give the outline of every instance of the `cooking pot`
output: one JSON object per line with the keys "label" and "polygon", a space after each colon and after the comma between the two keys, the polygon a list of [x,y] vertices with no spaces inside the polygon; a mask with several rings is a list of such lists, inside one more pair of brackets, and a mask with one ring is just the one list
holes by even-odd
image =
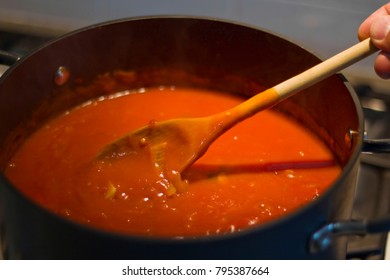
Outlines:
{"label": "cooking pot", "polygon": [[[269,32],[240,24],[213,19],[181,17],[149,17],[122,20],[95,25],[66,35],[46,45],[13,64],[0,79],[0,167],[2,171],[15,150],[32,131],[50,117],[102,93],[86,94],[75,94],[74,88],[91,83],[98,75],[117,70],[134,71],[140,77],[130,85],[135,88],[162,85],[176,85],[193,86],[225,91],[248,96],[270,87],[320,62],[319,58],[297,45]],[[49,212],[23,195],[2,174],[0,178],[0,237],[3,257],[11,259],[341,259],[346,257],[346,242],[349,235],[363,234],[390,230],[390,217],[380,221],[351,221],[350,217],[361,153],[365,150],[389,150],[387,141],[364,141],[363,115],[358,99],[343,75],[334,75],[272,108],[290,115],[317,133],[332,150],[343,168],[342,173],[323,195],[294,212],[269,223],[235,233],[217,236],[178,239],[131,236],[103,231],[73,222]]]}

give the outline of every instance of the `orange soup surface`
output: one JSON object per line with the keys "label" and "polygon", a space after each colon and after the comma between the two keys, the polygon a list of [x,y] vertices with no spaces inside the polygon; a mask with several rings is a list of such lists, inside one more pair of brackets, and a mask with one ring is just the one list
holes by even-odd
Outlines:
{"label": "orange soup surface", "polygon": [[71,110],[48,122],[29,137],[16,153],[7,166],[6,175],[13,184],[29,197],[38,203],[58,214],[81,223],[112,231],[131,234],[170,237],[201,236],[234,232],[276,219],[315,199],[339,176],[341,169],[330,150],[311,132],[290,118],[273,110],[266,110],[237,125],[217,139],[208,150],[182,177],[190,182],[185,192],[167,195],[156,180],[150,179],[137,164],[128,165],[117,164],[115,160],[96,161],[96,156],[104,146],[127,133],[151,122],[180,117],[194,117],[211,115],[233,107],[245,99],[237,96],[204,90],[187,88],[162,87],[125,92],[91,101]]}

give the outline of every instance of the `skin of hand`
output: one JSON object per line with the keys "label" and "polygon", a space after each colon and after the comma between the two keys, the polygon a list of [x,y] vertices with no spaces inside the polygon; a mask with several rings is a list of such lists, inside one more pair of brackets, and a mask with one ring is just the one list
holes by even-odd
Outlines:
{"label": "skin of hand", "polygon": [[374,64],[374,68],[376,72],[381,78],[386,79],[390,79],[390,13],[390,1],[377,10],[368,17],[360,26],[358,30],[358,34],[359,40],[362,40],[371,37],[372,42],[376,46],[381,50],[376,59]]}

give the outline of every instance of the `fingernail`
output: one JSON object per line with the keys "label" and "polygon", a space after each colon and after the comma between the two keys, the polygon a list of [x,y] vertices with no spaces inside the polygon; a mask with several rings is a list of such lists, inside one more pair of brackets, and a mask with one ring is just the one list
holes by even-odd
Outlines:
{"label": "fingernail", "polygon": [[380,41],[386,38],[386,37],[390,30],[390,16],[383,16],[379,17],[373,22],[371,26],[371,31],[370,29],[372,39]]}

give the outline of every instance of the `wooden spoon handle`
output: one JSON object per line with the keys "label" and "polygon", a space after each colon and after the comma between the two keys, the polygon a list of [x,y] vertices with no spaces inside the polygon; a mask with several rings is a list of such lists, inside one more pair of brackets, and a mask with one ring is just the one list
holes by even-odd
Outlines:
{"label": "wooden spoon handle", "polygon": [[219,128],[216,134],[220,134],[236,124],[236,123],[249,117],[260,111],[275,105],[284,99],[336,73],[341,70],[379,50],[371,43],[370,39],[367,39],[349,48],[303,72],[265,91],[255,95],[234,108],[220,114],[213,120],[218,124]]}
{"label": "wooden spoon handle", "polygon": [[212,134],[208,136],[208,140],[206,142],[210,143],[226,131],[239,122],[255,114],[260,111],[268,108],[277,104],[288,97],[332,75],[379,50],[372,44],[370,38],[359,43],[314,66],[311,68],[289,79],[284,81],[273,87],[251,97],[237,106],[226,111],[207,118],[208,126],[214,128]]}
{"label": "wooden spoon handle", "polygon": [[371,42],[369,38],[341,52],[313,67],[275,86],[274,89],[278,94],[281,99],[284,99],[299,91],[304,89],[328,77],[372,54],[378,50]]}

